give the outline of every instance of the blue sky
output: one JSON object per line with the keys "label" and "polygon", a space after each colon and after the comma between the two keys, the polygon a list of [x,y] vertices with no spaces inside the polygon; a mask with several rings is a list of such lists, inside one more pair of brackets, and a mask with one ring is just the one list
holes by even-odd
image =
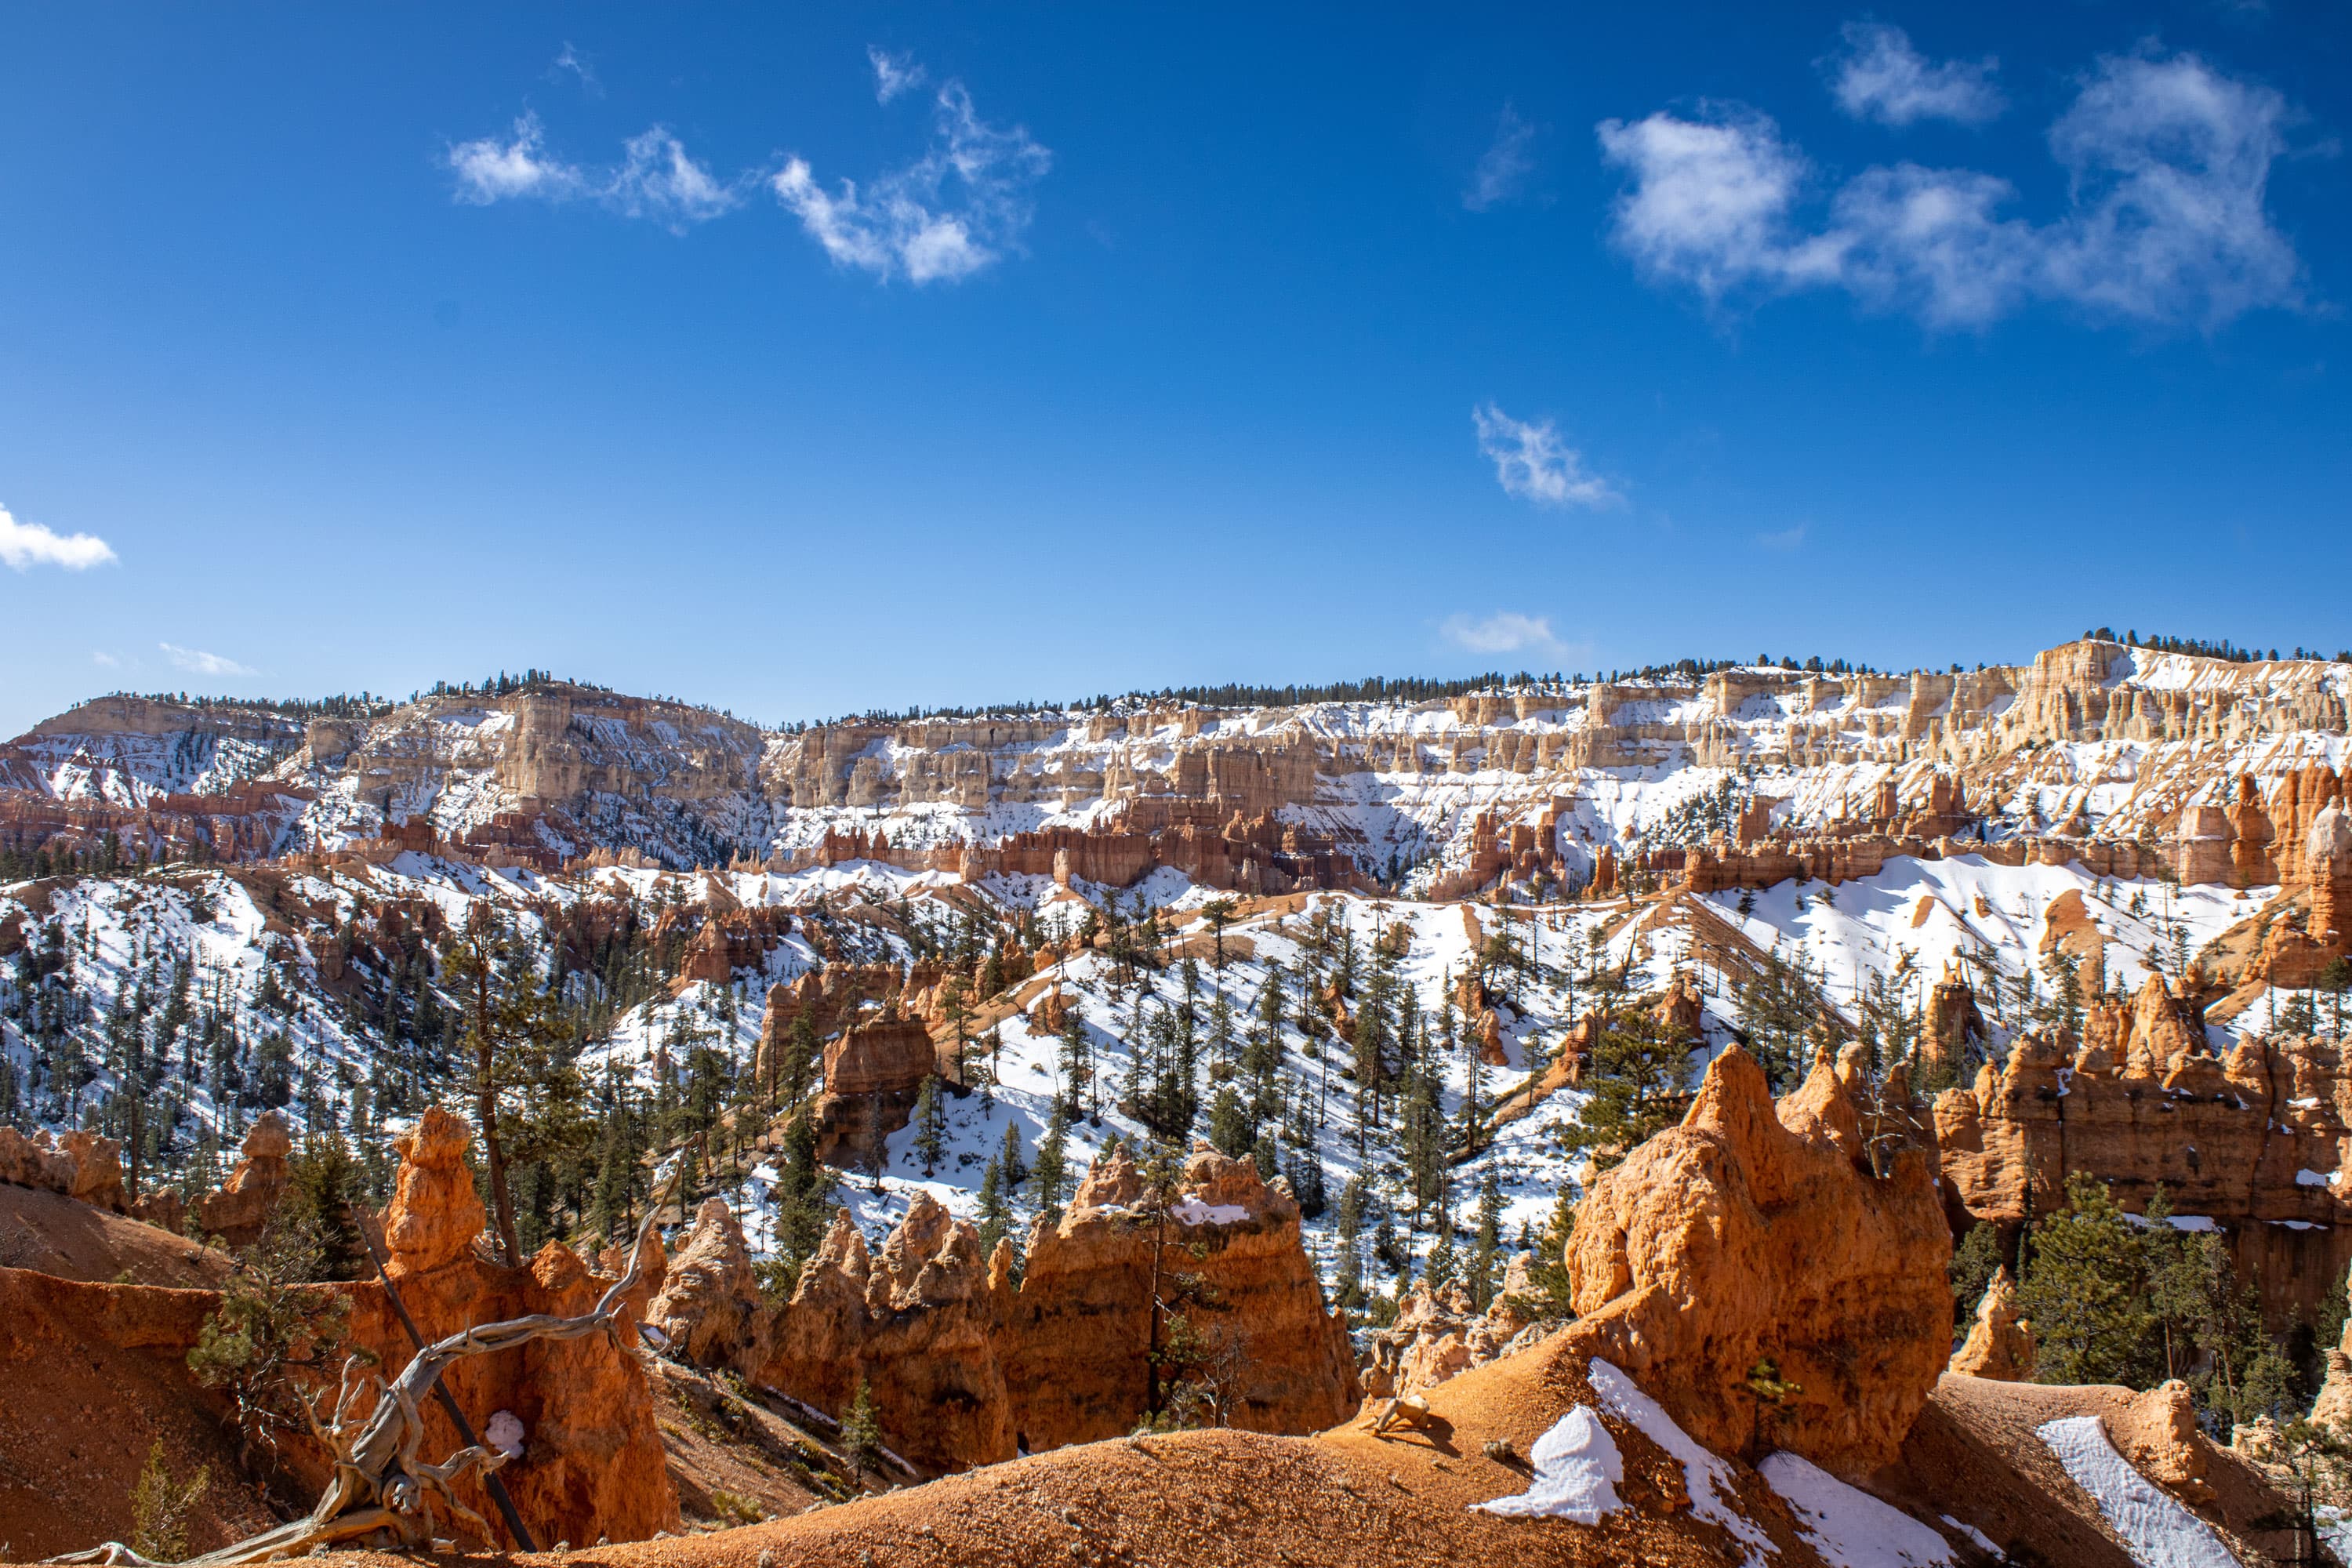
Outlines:
{"label": "blue sky", "polygon": [[533,665],[775,721],[877,706],[1055,698],[1159,684],[1625,666],[1675,657],[1823,652],[1891,667],[2020,657],[2096,623],[2284,647],[2352,645],[2352,406],[2344,387],[2352,29],[2322,5],[2078,4],[2037,6],[1430,9],[1142,7],[180,7],[0,5],[0,734],[104,689],[393,692]]}

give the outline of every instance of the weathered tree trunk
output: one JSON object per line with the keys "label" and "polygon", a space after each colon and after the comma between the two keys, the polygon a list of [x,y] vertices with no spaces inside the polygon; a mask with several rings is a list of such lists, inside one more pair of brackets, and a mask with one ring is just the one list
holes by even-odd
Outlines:
{"label": "weathered tree trunk", "polygon": [[[417,1457],[425,1428],[420,1405],[448,1365],[466,1357],[511,1349],[534,1341],[575,1339],[611,1327],[640,1279],[643,1249],[661,1207],[659,1182],[655,1201],[638,1229],[627,1269],[587,1313],[572,1319],[538,1315],[466,1329],[421,1350],[388,1385],[373,1375],[354,1383],[361,1358],[347,1360],[331,1424],[322,1425],[308,1399],[303,1404],[314,1431],[334,1457],[332,1478],[310,1515],[215,1552],[187,1560],[184,1568],[230,1568],[300,1555],[341,1542],[356,1541],[378,1549],[415,1551],[432,1547],[437,1502],[494,1550],[497,1544],[487,1522],[457,1498],[452,1483],[472,1472],[490,1473],[505,1463],[506,1455],[477,1446],[464,1447],[436,1466]],[[55,1563],[121,1564],[134,1568],[166,1568],[118,1542],[47,1561]],[[377,1397],[363,1423],[352,1409],[359,1394],[372,1384]]]}

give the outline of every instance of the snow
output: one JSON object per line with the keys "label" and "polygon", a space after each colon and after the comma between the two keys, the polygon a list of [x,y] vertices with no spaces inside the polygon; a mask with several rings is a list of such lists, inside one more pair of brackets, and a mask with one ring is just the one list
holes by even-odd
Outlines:
{"label": "snow", "polygon": [[1730,1465],[1691,1438],[1670,1415],[1614,1364],[1597,1359],[1591,1362],[1588,1377],[1602,1407],[1635,1426],[1682,1465],[1695,1516],[1719,1526],[1752,1551],[1748,1560],[1752,1563],[1777,1553],[1769,1535],[1738,1510]]}
{"label": "snow", "polygon": [[1792,1509],[1801,1535],[1831,1568],[1927,1568],[1930,1564],[1951,1565],[1954,1560],[1949,1544],[1937,1531],[1896,1509],[1834,1478],[1798,1455],[1775,1451],[1758,1467],[1765,1480]]}
{"label": "snow", "polygon": [[1219,1225],[1238,1223],[1249,1217],[1247,1209],[1238,1205],[1208,1205],[1196,1197],[1188,1197],[1170,1206],[1169,1213],[1185,1226]]}
{"label": "snow", "polygon": [[1614,1489],[1623,1479],[1622,1458],[1612,1438],[1592,1408],[1580,1405],[1573,1408],[1535,1442],[1530,1457],[1536,1478],[1525,1493],[1491,1500],[1472,1507],[1503,1516],[1556,1518],[1591,1526],[1623,1506]]}
{"label": "snow", "polygon": [[520,1419],[511,1410],[500,1409],[492,1413],[486,1423],[482,1433],[483,1442],[510,1460],[522,1458],[525,1452],[525,1428]]}
{"label": "snow", "polygon": [[1938,1517],[1944,1524],[1966,1536],[1987,1555],[1998,1562],[2007,1562],[2005,1554],[1982,1531],[1948,1514],[1943,1514]]}
{"label": "snow", "polygon": [[2298,1186],[2327,1186],[2335,1184],[2335,1175],[2326,1174],[2305,1168],[2296,1172],[2295,1182]]}
{"label": "snow", "polygon": [[2201,1520],[2140,1474],[2114,1448],[2098,1417],[2086,1415],[2055,1420],[2038,1428],[2036,1433],[2074,1481],[2094,1499],[2105,1521],[2123,1541],[2139,1568],[2242,1568],[2237,1560]]}

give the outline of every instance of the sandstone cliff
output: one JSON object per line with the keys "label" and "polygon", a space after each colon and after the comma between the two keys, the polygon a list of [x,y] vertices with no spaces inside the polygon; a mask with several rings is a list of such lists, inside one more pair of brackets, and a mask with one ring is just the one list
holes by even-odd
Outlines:
{"label": "sandstone cliff", "polygon": [[1944,1091],[1933,1107],[1940,1173],[1958,1224],[1980,1220],[2010,1227],[2063,1205],[2066,1174],[2083,1171],[2108,1183],[2120,1205],[2137,1212],[2161,1184],[2174,1215],[2208,1220],[2228,1231],[2240,1278],[2260,1287],[2273,1328],[2280,1331],[2317,1303],[2352,1249],[2339,1173],[2352,1111],[2352,1094],[2336,1046],[2325,1040],[2246,1037],[2225,1057],[2214,1057],[2163,982],[2152,980],[2132,1005],[2093,1015],[2086,1042],[2070,1060],[2052,1043],[2029,1035],[2015,1042],[2003,1063],[1984,1065],[1971,1088]]}

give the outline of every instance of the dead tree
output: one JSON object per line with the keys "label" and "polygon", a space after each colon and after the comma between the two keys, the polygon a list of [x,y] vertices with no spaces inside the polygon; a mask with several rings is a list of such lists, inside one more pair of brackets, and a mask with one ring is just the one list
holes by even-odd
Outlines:
{"label": "dead tree", "polygon": [[[457,1499],[453,1483],[471,1474],[488,1474],[506,1463],[506,1454],[478,1445],[463,1447],[437,1465],[421,1460],[422,1404],[445,1369],[457,1361],[545,1340],[570,1340],[613,1329],[627,1296],[640,1279],[642,1252],[663,1205],[657,1195],[638,1228],[626,1269],[587,1314],[568,1318],[541,1314],[467,1329],[421,1350],[389,1384],[372,1372],[362,1377],[362,1357],[346,1360],[331,1421],[322,1422],[311,1400],[302,1402],[313,1431],[333,1457],[332,1477],[310,1514],[221,1550],[187,1560],[183,1568],[229,1568],[300,1556],[341,1543],[386,1550],[430,1550],[437,1511],[443,1508],[495,1550],[487,1521]],[[167,1568],[117,1542],[48,1561],[52,1563]],[[354,1408],[371,1389],[375,1397],[363,1420]]]}

